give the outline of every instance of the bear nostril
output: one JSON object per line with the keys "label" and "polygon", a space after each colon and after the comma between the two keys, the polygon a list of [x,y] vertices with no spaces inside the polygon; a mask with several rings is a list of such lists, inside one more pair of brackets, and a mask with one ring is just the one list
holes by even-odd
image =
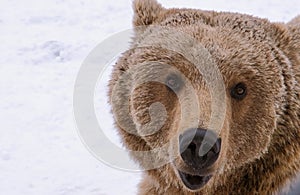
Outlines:
{"label": "bear nostril", "polygon": [[193,168],[198,169],[208,168],[215,163],[219,156],[221,145],[221,139],[216,136],[213,132],[207,130],[199,129],[190,129],[183,134],[179,136],[180,154],[182,159],[185,163]]}
{"label": "bear nostril", "polygon": [[214,157],[215,153],[213,151],[209,151],[205,156],[207,156],[208,159],[212,159]]}
{"label": "bear nostril", "polygon": [[196,153],[196,151],[197,147],[195,142],[191,142],[188,147],[189,148],[186,148],[190,150],[192,155],[195,155]]}

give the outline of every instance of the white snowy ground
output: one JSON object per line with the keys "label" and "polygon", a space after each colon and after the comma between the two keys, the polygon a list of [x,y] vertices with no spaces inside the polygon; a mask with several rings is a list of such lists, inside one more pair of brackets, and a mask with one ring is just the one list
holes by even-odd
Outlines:
{"label": "white snowy ground", "polygon": [[[130,28],[132,15],[130,0],[42,0],[0,0],[0,109],[0,194],[10,195],[19,194],[39,195],[44,194],[65,194],[76,195],[103,194],[107,195],[126,194],[136,194],[137,183],[140,179],[140,173],[126,172],[111,168],[103,164],[91,155],[81,142],[76,130],[72,108],[73,88],[77,73],[83,61],[90,51],[99,43],[114,33]],[[285,1],[279,0],[229,0],[225,1],[217,0],[208,1],[202,0],[160,0],[165,7],[189,7],[214,10],[241,12],[267,18],[273,21],[287,21],[300,13],[300,0],[294,0]],[[105,119],[103,124],[108,131],[112,131],[112,122],[104,97],[106,88],[102,86],[99,95],[101,102],[99,113]],[[118,140],[113,133],[108,133],[113,140]]]}

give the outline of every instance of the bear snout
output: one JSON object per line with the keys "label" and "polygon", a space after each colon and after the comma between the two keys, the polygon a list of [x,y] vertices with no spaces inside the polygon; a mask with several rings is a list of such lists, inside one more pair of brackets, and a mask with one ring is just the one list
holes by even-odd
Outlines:
{"label": "bear snout", "polygon": [[204,129],[196,128],[198,129],[189,129],[179,136],[179,143],[180,155],[185,164],[193,170],[197,170],[200,172],[209,168],[216,162],[219,156],[221,148],[221,139],[212,131]]}
{"label": "bear snout", "polygon": [[181,180],[186,187],[190,190],[197,190],[201,188],[208,183],[208,181],[212,178],[213,174],[212,168],[218,159],[221,149],[221,139],[212,131],[204,129],[198,128],[193,128],[185,131],[183,134],[179,135],[179,144],[180,156],[183,162],[185,167],[185,171],[178,169],[178,174]]}

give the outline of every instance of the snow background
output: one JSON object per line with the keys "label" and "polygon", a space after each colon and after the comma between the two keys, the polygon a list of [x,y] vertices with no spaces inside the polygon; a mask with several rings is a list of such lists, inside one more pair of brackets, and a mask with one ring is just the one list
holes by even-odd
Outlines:
{"label": "snow background", "polygon": [[[96,45],[113,34],[131,27],[132,12],[131,7],[131,0],[116,0],[112,1],[96,0],[25,0],[1,0],[0,15],[0,49],[1,53],[0,64],[0,122],[1,126],[0,135],[0,194],[12,195],[17,194],[39,194],[81,194],[85,195],[94,194],[114,195],[119,194],[136,194],[137,184],[142,174],[117,170],[103,164],[90,154],[80,140],[76,130],[72,107],[73,90],[75,79],[82,62]],[[270,19],[272,21],[288,21],[300,13],[300,0],[295,0],[284,1],[280,0],[229,0],[225,1],[219,0],[208,1],[190,0],[159,0],[166,7],[187,7],[214,10],[240,12]],[[117,143],[118,138],[114,135],[111,117],[106,103],[104,85],[100,85],[100,91],[96,94],[100,101],[98,116],[103,116],[109,137]]]}

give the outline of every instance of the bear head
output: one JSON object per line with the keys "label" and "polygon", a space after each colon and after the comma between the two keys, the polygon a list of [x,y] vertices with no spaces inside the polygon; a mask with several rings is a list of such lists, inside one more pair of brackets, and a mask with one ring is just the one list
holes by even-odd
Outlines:
{"label": "bear head", "polygon": [[263,19],[258,19],[251,16],[245,15],[186,9],[168,9],[164,8],[154,0],[137,0],[133,2],[134,12],[134,36],[132,40],[131,48],[122,55],[114,67],[109,91],[111,104],[117,127],[126,147],[130,150],[131,155],[148,174],[154,182],[162,183],[166,186],[174,186],[189,191],[208,191],[213,186],[221,185],[224,176],[244,165],[260,158],[268,151],[286,96],[286,81],[283,75],[289,64],[275,44],[277,26]]}

